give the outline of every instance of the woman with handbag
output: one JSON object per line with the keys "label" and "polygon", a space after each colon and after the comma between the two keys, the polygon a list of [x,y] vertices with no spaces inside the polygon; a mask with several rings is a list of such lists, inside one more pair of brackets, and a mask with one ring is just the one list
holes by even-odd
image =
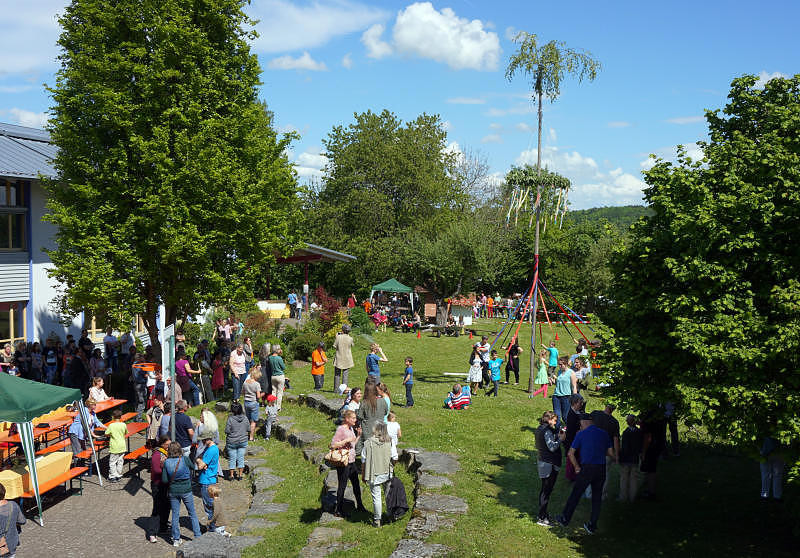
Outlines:
{"label": "woman with handbag", "polygon": [[330,445],[331,451],[328,455],[330,463],[336,466],[338,478],[337,496],[335,516],[340,517],[346,517],[343,507],[344,494],[348,480],[350,480],[357,503],[357,511],[366,511],[362,501],[357,467],[355,465],[355,446],[361,434],[361,428],[354,429],[356,422],[356,413],[351,410],[345,410],[343,414],[343,423],[337,428]]}
{"label": "woman with handbag", "polygon": [[0,483],[0,555],[4,558],[14,558],[16,549],[19,543],[19,530],[18,526],[27,522],[19,507],[15,502],[5,500],[6,488]]}
{"label": "woman with handbag", "polygon": [[162,482],[169,485],[168,492],[169,500],[172,513],[171,532],[173,546],[178,547],[182,542],[180,532],[180,506],[182,501],[188,511],[195,539],[201,536],[199,521],[195,510],[191,482],[191,471],[197,468],[189,458],[184,456],[183,451],[179,443],[172,441],[168,447],[168,453],[162,469]]}

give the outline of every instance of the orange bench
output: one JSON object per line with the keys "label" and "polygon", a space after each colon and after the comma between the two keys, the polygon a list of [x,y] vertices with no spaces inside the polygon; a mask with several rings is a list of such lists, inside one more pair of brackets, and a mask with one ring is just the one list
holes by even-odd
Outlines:
{"label": "orange bench", "polygon": [[[108,440],[95,440],[94,443],[95,451],[98,452],[102,449],[108,446]],[[82,459],[87,459],[92,456],[92,452],[91,448],[89,448],[75,455],[74,457]]]}
{"label": "orange bench", "polygon": [[69,447],[71,443],[69,439],[65,439],[39,450],[35,452],[35,455],[40,456],[49,454]]}
{"label": "orange bench", "polygon": [[[73,488],[72,483],[73,479],[78,478],[80,483],[79,494],[82,494],[82,480],[81,475],[88,471],[88,467],[75,467],[62,474],[39,485],[39,493],[43,494],[60,485],[70,482],[70,489]],[[35,497],[34,491],[23,492],[20,498],[22,499],[26,498],[31,499]]]}
{"label": "orange bench", "polygon": [[135,412],[124,413],[120,418],[121,422],[126,422],[135,418],[139,415]]}
{"label": "orange bench", "polygon": [[[128,462],[128,471],[130,472],[133,463],[143,456],[148,454],[150,450],[145,444],[137,449],[132,451],[128,453],[124,456],[124,460]],[[137,476],[140,476],[140,469],[137,468]]]}

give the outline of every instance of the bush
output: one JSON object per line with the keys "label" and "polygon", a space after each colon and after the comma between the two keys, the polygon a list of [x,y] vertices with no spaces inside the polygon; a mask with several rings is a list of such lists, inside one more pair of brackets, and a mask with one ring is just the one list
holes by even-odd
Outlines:
{"label": "bush", "polygon": [[363,308],[357,307],[353,309],[352,308],[349,319],[352,326],[355,331],[368,334],[374,333],[375,329],[374,324]]}
{"label": "bush", "polygon": [[347,313],[345,309],[340,309],[335,315],[323,337],[323,340],[325,344],[326,350],[332,348],[333,343],[337,334],[345,323],[349,323]]}
{"label": "bush", "polygon": [[324,288],[320,286],[315,289],[314,294],[316,300],[320,308],[319,315],[319,319],[322,327],[322,331],[328,331],[331,327],[341,307],[337,299],[329,295]]}
{"label": "bush", "polygon": [[313,333],[300,333],[290,342],[289,347],[294,359],[310,361],[312,352],[317,348],[317,346],[322,340],[320,335]]}

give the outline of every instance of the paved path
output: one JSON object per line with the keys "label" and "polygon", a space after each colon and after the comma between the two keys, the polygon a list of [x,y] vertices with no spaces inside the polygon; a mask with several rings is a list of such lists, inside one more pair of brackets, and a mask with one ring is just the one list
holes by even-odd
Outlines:
{"label": "paved path", "polygon": [[[85,479],[83,495],[74,492],[66,497],[61,487],[45,494],[44,527],[29,518],[21,533],[21,544],[16,553],[17,558],[37,558],[41,557],[78,558],[89,556],[96,558],[118,558],[129,556],[144,558],[160,558],[175,555],[174,549],[164,537],[154,544],[145,539],[145,528],[150,520],[151,504],[149,471],[142,471],[141,480],[134,473],[117,484],[105,483],[100,487],[96,476]],[[242,520],[249,506],[251,494],[249,481],[230,482],[220,479],[228,528],[234,530]],[[181,530],[184,540],[192,538],[191,528],[182,506]],[[206,520],[200,497],[195,497],[195,505],[203,531]],[[107,472],[107,457],[101,458],[101,471]],[[138,442],[131,447],[142,444]]]}

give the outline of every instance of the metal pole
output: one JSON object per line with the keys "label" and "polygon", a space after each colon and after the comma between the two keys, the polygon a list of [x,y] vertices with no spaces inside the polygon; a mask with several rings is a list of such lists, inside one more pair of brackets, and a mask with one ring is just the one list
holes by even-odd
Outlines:
{"label": "metal pole", "polygon": [[175,416],[176,418],[175,403],[175,380],[176,382],[175,373],[175,339],[174,335],[170,335],[168,340],[169,348],[169,358],[168,363],[169,369],[169,373],[171,380],[171,387],[170,392],[171,406],[170,437],[173,442],[176,438],[175,433],[176,423]]}

